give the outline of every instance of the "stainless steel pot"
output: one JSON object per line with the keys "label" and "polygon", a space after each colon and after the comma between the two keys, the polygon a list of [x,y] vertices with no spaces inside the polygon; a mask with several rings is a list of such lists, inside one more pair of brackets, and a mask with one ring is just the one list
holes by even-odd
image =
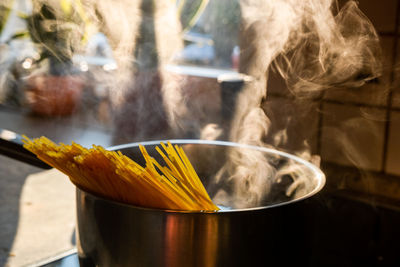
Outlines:
{"label": "stainless steel pot", "polygon": [[[175,140],[171,142],[182,145],[206,186],[214,183],[213,192],[209,192],[211,196],[216,192],[214,177],[223,164],[229,159],[228,154],[232,149],[262,152],[270,163],[278,167],[290,161],[302,167],[303,185],[289,198],[286,193],[289,183],[285,183],[283,176],[277,183],[272,185],[270,192],[261,205],[249,207],[225,209],[215,213],[192,212],[150,209],[119,203],[101,198],[77,188],[77,244],[81,266],[147,266],[151,267],[168,266],[178,267],[199,266],[273,266],[279,264],[305,262],[307,251],[305,241],[310,238],[304,230],[309,226],[302,218],[305,209],[302,203],[321,190],[326,182],[323,173],[313,165],[292,155],[271,149],[236,144],[227,142],[192,140]],[[140,162],[141,155],[137,143],[111,148],[122,152]],[[159,141],[143,143],[152,154]],[[265,177],[269,177],[266,171]]]}

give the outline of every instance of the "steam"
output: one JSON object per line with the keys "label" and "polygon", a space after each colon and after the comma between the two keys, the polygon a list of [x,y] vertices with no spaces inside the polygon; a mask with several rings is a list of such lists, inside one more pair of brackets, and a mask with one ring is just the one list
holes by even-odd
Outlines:
{"label": "steam", "polygon": [[[253,77],[253,82],[247,84],[238,96],[236,113],[230,131],[230,140],[240,143],[262,146],[267,146],[263,141],[268,133],[271,123],[260,106],[267,96],[266,87],[269,70],[272,64],[285,80],[289,89],[296,94],[303,95],[322,90],[327,90],[336,86],[359,86],[381,74],[379,39],[371,23],[358,8],[355,2],[349,1],[336,15],[334,1],[308,0],[303,1],[287,0],[268,1],[256,0],[245,0],[240,2],[242,13],[241,45],[242,49],[240,71]],[[221,170],[218,177],[225,183],[230,183],[235,199],[230,199],[226,191],[217,192],[216,198],[225,205],[237,207],[250,207],[260,205],[263,197],[269,193],[273,184],[281,181],[283,176],[290,175],[294,181],[287,191],[289,197],[302,185],[300,166],[289,164],[276,171],[268,163],[261,152],[254,151],[250,156],[239,150],[230,154],[227,165]],[[272,173],[271,179],[260,180],[258,176],[267,173]]]}
{"label": "steam", "polygon": [[[146,0],[137,1],[122,0],[118,1],[100,1],[95,4],[97,12],[101,18],[102,29],[110,40],[118,66],[118,73],[113,85],[110,89],[113,93],[112,102],[114,109],[115,126],[117,130],[115,134],[115,142],[120,143],[152,139],[157,139],[179,135],[185,127],[189,127],[190,120],[183,115],[189,113],[182,91],[186,81],[178,76],[165,71],[165,66],[171,63],[174,55],[183,48],[182,29],[176,11],[176,6],[165,0],[160,1]],[[116,25],[116,21],[121,22],[122,26]]]}
{"label": "steam", "polygon": [[[108,38],[118,69],[112,76],[96,77],[109,88],[115,123],[115,143],[121,143],[163,138],[187,137],[189,133],[196,133],[190,137],[216,139],[225,135],[229,141],[258,146],[269,146],[264,142],[272,125],[261,104],[268,98],[266,88],[269,71],[276,70],[285,80],[289,89],[295,94],[302,96],[339,86],[358,87],[381,74],[379,39],[372,24],[358,8],[356,2],[350,1],[339,10],[335,0],[240,0],[242,20],[239,39],[241,48],[239,71],[251,77],[237,97],[235,112],[229,129],[223,134],[217,124],[203,125],[193,118],[184,91],[190,84],[186,79],[166,71],[164,67],[173,61],[174,55],[183,48],[182,27],[176,14],[176,6],[169,0],[98,0],[83,1],[88,32],[102,31]],[[217,173],[216,184],[229,184],[229,189],[217,191],[214,199],[217,203],[239,208],[259,206],[274,186],[290,176],[293,184],[287,190],[287,196],[294,196],[305,189],[301,177],[308,174],[299,165],[289,164],[277,170],[261,151],[246,153],[241,150],[232,149],[228,155],[227,164]],[[280,142],[286,138],[286,133],[282,131],[275,141]],[[317,161],[310,154],[307,159]],[[58,1],[45,1],[51,3]]]}
{"label": "steam", "polygon": [[356,2],[350,1],[334,16],[329,1],[308,1],[314,9],[306,8],[303,19],[304,26],[295,30],[295,34],[288,40],[286,51],[277,62],[277,68],[287,81],[290,88],[296,93],[326,89],[336,86],[357,87],[362,85],[367,81],[381,75],[381,70],[379,38],[373,26],[368,19],[358,8]]}

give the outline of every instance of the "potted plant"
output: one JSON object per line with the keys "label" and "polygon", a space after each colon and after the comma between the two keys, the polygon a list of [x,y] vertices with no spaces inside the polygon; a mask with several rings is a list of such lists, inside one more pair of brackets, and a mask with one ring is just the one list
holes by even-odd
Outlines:
{"label": "potted plant", "polygon": [[22,13],[26,13],[29,9],[29,5],[24,5],[20,3],[24,0],[2,0],[0,4],[0,69],[1,80],[0,91],[0,100],[1,104],[15,106],[19,107],[23,102],[23,95],[20,84],[22,80],[20,77],[26,75],[26,70],[22,68],[21,61],[25,56],[29,56],[34,52],[32,48],[32,43],[29,39],[26,34],[20,32],[21,30],[25,32],[25,20],[18,15]]}
{"label": "potted plant", "polygon": [[73,53],[81,48],[87,35],[86,27],[87,21],[81,4],[79,0],[74,1],[48,1],[44,2],[38,1],[33,1],[33,10],[31,15],[26,18],[28,31],[31,38],[38,46],[40,57],[35,63],[38,68],[27,80],[27,101],[32,111],[37,114],[50,116],[65,115],[70,115],[76,110],[80,102],[84,81],[82,77],[74,66],[72,60]]}

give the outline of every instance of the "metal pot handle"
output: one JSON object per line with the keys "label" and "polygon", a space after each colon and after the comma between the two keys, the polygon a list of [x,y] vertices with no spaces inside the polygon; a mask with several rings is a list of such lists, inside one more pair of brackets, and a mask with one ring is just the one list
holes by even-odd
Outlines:
{"label": "metal pot handle", "polygon": [[14,132],[4,129],[0,129],[0,154],[17,160],[43,169],[51,169],[52,167],[48,165],[35,156],[36,155],[27,150],[23,147],[22,136]]}

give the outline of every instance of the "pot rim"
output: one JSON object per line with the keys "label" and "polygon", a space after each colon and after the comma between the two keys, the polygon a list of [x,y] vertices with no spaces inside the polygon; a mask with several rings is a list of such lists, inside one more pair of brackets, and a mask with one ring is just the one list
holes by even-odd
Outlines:
{"label": "pot rim", "polygon": [[255,211],[279,207],[297,202],[308,198],[316,194],[324,187],[326,180],[324,173],[315,165],[299,157],[289,153],[270,148],[224,141],[214,140],[186,139],[167,139],[165,140],[156,140],[130,143],[108,147],[107,150],[119,150],[138,146],[139,144],[144,146],[153,145],[158,145],[162,142],[169,142],[172,144],[202,144],[223,146],[247,148],[277,155],[288,158],[296,162],[304,165],[309,169],[310,169],[315,176],[318,184],[308,193],[298,198],[291,200],[270,205],[248,208],[235,209],[212,211],[198,211],[176,210],[149,208],[128,204],[108,199],[94,194],[77,187],[77,190],[89,195],[99,200],[108,202],[117,205],[140,210],[158,212],[176,213],[205,214],[218,214],[231,213]]}

